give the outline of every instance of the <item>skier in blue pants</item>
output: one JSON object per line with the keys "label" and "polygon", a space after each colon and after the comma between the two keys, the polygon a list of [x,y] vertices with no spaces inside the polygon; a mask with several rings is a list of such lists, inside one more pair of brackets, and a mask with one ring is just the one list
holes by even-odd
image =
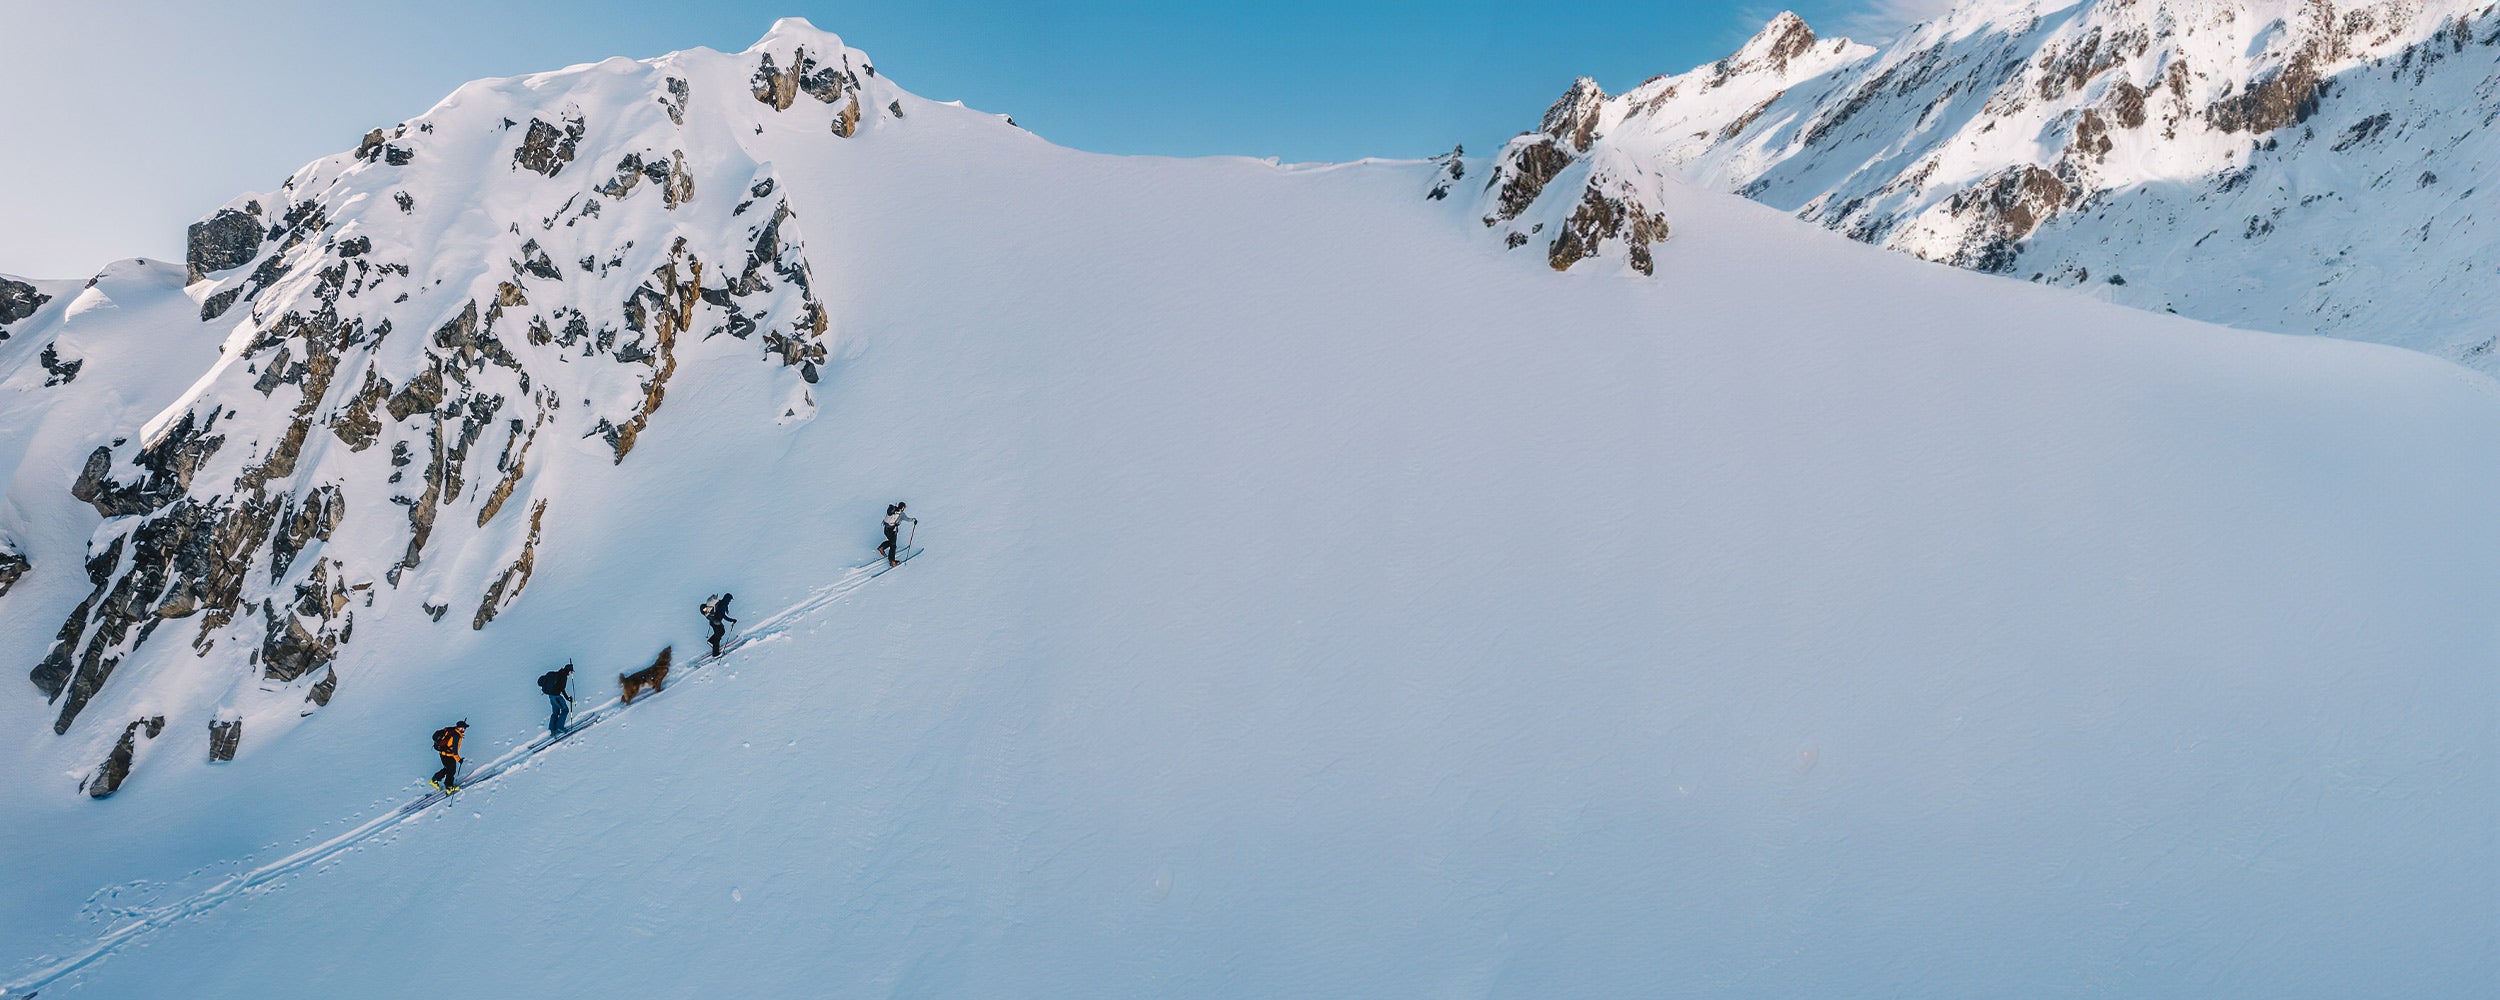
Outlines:
{"label": "skier in blue pants", "polygon": [[568,722],[573,700],[569,693],[569,680],[574,668],[569,662],[563,668],[543,674],[538,681],[541,690],[549,698],[551,705],[549,728],[550,735],[560,735]]}

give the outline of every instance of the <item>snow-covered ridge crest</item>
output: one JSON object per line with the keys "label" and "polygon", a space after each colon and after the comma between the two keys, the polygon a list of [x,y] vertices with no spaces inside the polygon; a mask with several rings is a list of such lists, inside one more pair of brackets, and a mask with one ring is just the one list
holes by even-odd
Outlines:
{"label": "snow-covered ridge crest", "polygon": [[[907,94],[879,77],[866,55],[795,18],[736,55],[697,50],[466,85],[422,116],[368,133],[356,148],[306,165],[275,192],[241,197],[192,227],[186,268],[201,319],[227,328],[222,358],[138,435],[97,443],[74,483],[12,483],[13,488],[68,490],[103,518],[86,548],[86,592],[29,678],[57,706],[56,733],[84,732],[104,758],[85,789],[110,795],[162,731],[230,758],[246,730],[257,736],[328,703],[343,685],[336,663],[364,615],[427,616],[450,627],[484,628],[527,591],[548,515],[572,501],[565,487],[630,460],[644,435],[665,432],[669,388],[690,377],[737,384],[774,405],[783,426],[810,419],[834,338],[826,285],[775,169],[750,141],[768,134],[826,156],[905,123]],[[38,288],[0,287],[12,315],[43,305]]]}
{"label": "snow-covered ridge crest", "polygon": [[1655,273],[1650,247],[1668,238],[1670,229],[1656,177],[1678,162],[1672,157],[1651,156],[1644,144],[1612,139],[1618,133],[1692,132],[1697,136],[1737,131],[1791,85],[1872,53],[1844,39],[1820,40],[1794,12],[1783,12],[1730,57],[1679,76],[1655,78],[1620,96],[1609,98],[1594,80],[1580,77],[1547,112],[1537,130],[1513,138],[1498,154],[1476,205],[1483,225],[1498,230],[1508,248],[1540,245],[1553,269],[1565,270],[1585,260],[1618,256],[1639,274]]}
{"label": "snow-covered ridge crest", "polygon": [[[2393,342],[2491,368],[2499,355],[2475,300],[2499,279],[2500,232],[2473,209],[2472,164],[2500,161],[2500,16],[2491,0],[2407,0],[2366,4],[2333,0],[1973,0],[1877,49],[1814,37],[1803,21],[1785,12],[1727,60],[1644,84],[1578,115],[1599,139],[1584,150],[1521,136],[1495,157],[1484,216],[1513,247],[1527,245],[1589,197],[1577,184],[1556,182],[1565,163],[1615,160],[1746,195],[1856,238],[1957,266],[2074,286],[2129,304],[2263,328]],[[1630,243],[1593,256],[1633,258]],[[1625,201],[1619,215],[1659,203]]]}

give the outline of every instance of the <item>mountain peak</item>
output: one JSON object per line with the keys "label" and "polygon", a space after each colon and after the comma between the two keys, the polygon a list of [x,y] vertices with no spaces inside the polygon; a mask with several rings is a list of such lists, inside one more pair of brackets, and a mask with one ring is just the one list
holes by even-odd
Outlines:
{"label": "mountain peak", "polygon": [[1792,11],[1783,10],[1723,64],[1729,72],[1759,66],[1767,66],[1775,70],[1784,70],[1791,59],[1809,50],[1817,42],[1817,36],[1804,19]]}
{"label": "mountain peak", "polygon": [[817,27],[804,17],[791,16],[778,19],[765,34],[745,50],[750,53],[775,48],[794,42],[829,49],[839,49],[845,47],[838,35]]}
{"label": "mountain peak", "polygon": [[1541,121],[1539,130],[1558,139],[1567,141],[1578,151],[1585,152],[1594,140],[1607,95],[1593,79],[1584,76],[1576,79],[1567,91],[1550,107]]}

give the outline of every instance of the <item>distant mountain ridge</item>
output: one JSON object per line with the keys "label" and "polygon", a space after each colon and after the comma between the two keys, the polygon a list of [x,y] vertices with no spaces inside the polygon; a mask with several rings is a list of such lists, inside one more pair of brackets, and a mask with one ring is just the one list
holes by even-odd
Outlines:
{"label": "distant mountain ridge", "polygon": [[2483,301],[2500,282],[2500,228],[2486,180],[2500,160],[2500,7],[2489,0],[2426,0],[2361,4],[2316,0],[1975,0],[1878,48],[1818,36],[1794,13],[1783,13],[1728,59],[1607,96],[1588,78],[1575,82],[1539,124],[1498,151],[1477,205],[1479,218],[1512,247],[1539,246],[1557,269],[1599,257],[1650,270],[1641,233],[1585,224],[1592,217],[1642,218],[1658,205],[1647,176],[1666,175],[1741,194],[1858,239],[1956,266],[2084,289],[2117,302],[2248,327],[2400,344],[2491,370],[2500,363]]}

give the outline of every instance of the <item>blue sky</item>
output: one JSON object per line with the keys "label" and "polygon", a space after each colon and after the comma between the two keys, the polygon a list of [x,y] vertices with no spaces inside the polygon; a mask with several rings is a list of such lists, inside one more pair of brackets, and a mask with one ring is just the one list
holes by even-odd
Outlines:
{"label": "blue sky", "polygon": [[[352,146],[366,129],[418,114],[460,83],[624,55],[643,57],[695,46],[742,50],[782,15],[801,15],[873,55],[882,71],[914,93],[1007,114],[1054,143],[1100,152],[1277,156],[1289,161],[1418,156],[1497,141],[1528,126],[1576,75],[1591,75],[1612,90],[1724,56],[1782,7],[1748,0],[1581,0],[1564,6],[1506,0],[1274,0],[1226,5],[1140,0],[919,0],[915,2],[538,2],[455,0],[326,3],[307,0],[0,0],[0,188],[0,272],[47,277],[82,276],[121,256],[179,259],[184,225],[240,192],[271,189],[301,163]],[[1830,0],[1792,5],[1821,31],[1873,41],[1945,0]]]}

